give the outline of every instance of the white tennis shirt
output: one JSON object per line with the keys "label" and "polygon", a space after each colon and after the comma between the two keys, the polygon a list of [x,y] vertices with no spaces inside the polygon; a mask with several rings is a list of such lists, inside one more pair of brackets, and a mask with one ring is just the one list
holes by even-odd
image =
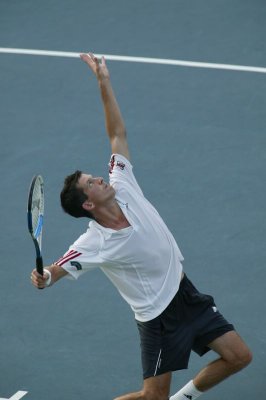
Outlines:
{"label": "white tennis shirt", "polygon": [[90,221],[87,231],[79,237],[64,255],[56,263],[68,272],[69,276],[76,279],[84,273],[95,268],[100,268],[112,282],[130,306],[135,314],[135,318],[140,321],[148,321],[158,316],[169,304],[179,288],[182,272],[182,264],[183,258],[175,240],[164,222],[156,210],[144,196],[134,176],[131,163],[123,155],[113,154],[109,164],[109,174],[110,184],[114,187],[116,194],[116,199],[122,211],[131,225],[118,231],[101,226],[94,220]]}

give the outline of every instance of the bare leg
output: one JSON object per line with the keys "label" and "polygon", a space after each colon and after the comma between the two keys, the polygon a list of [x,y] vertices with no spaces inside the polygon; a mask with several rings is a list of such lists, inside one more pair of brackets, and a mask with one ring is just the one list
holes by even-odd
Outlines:
{"label": "bare leg", "polygon": [[141,391],[136,392],[127,394],[117,398],[114,400],[167,400],[169,396],[171,380],[171,372],[170,372],[157,376],[148,378],[144,380],[143,387]]}
{"label": "bare leg", "polygon": [[251,362],[252,358],[251,352],[241,338],[235,331],[231,331],[216,339],[208,345],[208,346],[222,357],[212,362],[202,369],[193,380],[194,384],[199,391],[206,391],[231,375],[239,371],[245,367]]}

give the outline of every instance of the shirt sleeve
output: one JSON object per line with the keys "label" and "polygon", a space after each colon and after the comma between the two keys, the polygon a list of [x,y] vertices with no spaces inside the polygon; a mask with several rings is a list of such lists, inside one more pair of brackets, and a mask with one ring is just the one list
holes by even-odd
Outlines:
{"label": "shirt sleeve", "polygon": [[100,266],[104,263],[97,253],[88,253],[73,247],[70,247],[68,251],[60,258],[53,264],[55,264],[63,268],[68,274],[67,278],[73,279],[77,279],[83,274]]}
{"label": "shirt sleeve", "polygon": [[115,187],[118,184],[130,185],[136,191],[143,196],[143,193],[134,175],[133,171],[133,167],[129,160],[123,156],[119,154],[112,154],[109,164],[109,174],[110,184]]}

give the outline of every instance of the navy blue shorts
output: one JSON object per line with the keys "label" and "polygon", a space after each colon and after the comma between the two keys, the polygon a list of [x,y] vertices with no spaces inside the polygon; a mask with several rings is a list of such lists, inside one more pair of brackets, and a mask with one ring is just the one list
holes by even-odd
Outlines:
{"label": "navy blue shorts", "polygon": [[159,316],[152,320],[145,322],[136,321],[139,330],[142,360],[143,374],[144,379],[171,371],[187,369],[191,351],[192,350],[201,356],[210,350],[208,346],[213,340],[234,329],[233,325],[228,322],[217,309],[212,296],[200,293],[194,286],[188,278],[184,275],[177,293],[169,305]]}

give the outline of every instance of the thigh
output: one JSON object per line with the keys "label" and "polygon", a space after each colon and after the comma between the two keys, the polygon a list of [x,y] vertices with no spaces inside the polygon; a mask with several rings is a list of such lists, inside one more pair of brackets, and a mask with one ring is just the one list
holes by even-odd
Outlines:
{"label": "thigh", "polygon": [[162,346],[162,342],[161,329],[160,319],[158,317],[154,319],[146,322],[136,321],[138,327],[140,338],[141,356],[143,372],[143,377],[145,380],[156,375],[160,372]]}
{"label": "thigh", "polygon": [[193,342],[193,335],[189,325],[184,321],[180,321],[180,313],[182,316],[182,297],[179,293],[173,300],[163,313],[154,319],[146,322],[137,321],[138,330],[139,330],[141,346],[141,355],[143,371],[143,376],[145,380],[152,377],[163,375],[168,372],[187,368]]}
{"label": "thigh", "polygon": [[208,347],[214,351],[226,360],[231,361],[231,360],[250,353],[250,351],[245,343],[236,331],[230,331],[219,337],[214,340],[208,344]]}

